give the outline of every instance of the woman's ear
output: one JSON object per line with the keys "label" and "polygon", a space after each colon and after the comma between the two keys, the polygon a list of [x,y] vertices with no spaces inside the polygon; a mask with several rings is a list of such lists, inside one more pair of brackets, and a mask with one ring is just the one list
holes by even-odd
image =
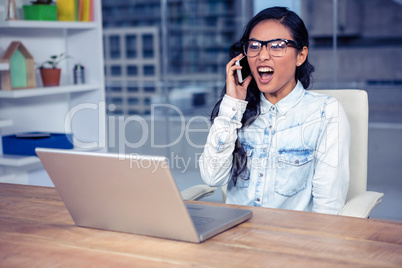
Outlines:
{"label": "woman's ear", "polygon": [[297,66],[301,66],[303,64],[307,57],[308,53],[308,49],[305,45],[300,52],[298,52],[296,64]]}

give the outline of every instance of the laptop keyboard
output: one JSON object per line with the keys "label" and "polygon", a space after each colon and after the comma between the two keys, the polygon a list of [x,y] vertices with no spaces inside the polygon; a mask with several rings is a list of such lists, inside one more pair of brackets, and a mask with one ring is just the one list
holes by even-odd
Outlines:
{"label": "laptop keyboard", "polygon": [[196,227],[199,226],[203,225],[210,222],[214,221],[214,219],[212,218],[205,217],[191,216],[193,222]]}

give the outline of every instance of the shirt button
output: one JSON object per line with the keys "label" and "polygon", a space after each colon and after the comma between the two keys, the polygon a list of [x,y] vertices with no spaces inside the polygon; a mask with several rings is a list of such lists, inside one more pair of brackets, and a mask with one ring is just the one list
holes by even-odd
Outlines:
{"label": "shirt button", "polygon": [[259,176],[262,177],[263,177],[263,173],[260,173]]}
{"label": "shirt button", "polygon": [[270,125],[269,128],[272,129],[272,125]]}
{"label": "shirt button", "polygon": [[295,160],[295,164],[299,164],[299,160],[297,160],[299,159]]}
{"label": "shirt button", "polygon": [[232,107],[232,111],[236,111],[236,108],[234,107]]}
{"label": "shirt button", "polygon": [[266,152],[267,150],[267,148],[264,148],[263,151]]}
{"label": "shirt button", "polygon": [[260,198],[257,198],[256,201],[259,202],[260,202]]}

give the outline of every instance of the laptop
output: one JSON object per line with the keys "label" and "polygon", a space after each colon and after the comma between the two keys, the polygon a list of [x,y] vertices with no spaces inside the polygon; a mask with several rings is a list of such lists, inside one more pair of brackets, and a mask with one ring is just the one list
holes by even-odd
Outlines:
{"label": "laptop", "polygon": [[196,204],[185,204],[170,171],[168,159],[160,156],[123,155],[106,153],[84,152],[71,150],[36,148],[36,152],[62,199],[65,205],[77,226],[108,230],[198,243],[203,241],[251,218],[253,214],[251,210]]}

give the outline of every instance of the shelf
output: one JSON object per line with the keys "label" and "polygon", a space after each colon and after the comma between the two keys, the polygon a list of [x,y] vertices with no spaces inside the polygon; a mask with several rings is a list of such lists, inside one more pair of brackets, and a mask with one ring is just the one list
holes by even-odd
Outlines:
{"label": "shelf", "polygon": [[11,119],[1,119],[0,117],[0,128],[5,127],[12,126],[13,122]]}
{"label": "shelf", "polygon": [[7,63],[0,63],[0,71],[4,71],[9,70],[9,64]]}
{"label": "shelf", "polygon": [[19,167],[27,166],[29,165],[41,163],[38,157],[34,156],[29,156],[9,155],[0,155],[0,166]]}
{"label": "shelf", "polygon": [[96,28],[97,26],[96,22],[78,22],[70,21],[72,22],[58,21],[36,21],[30,20],[32,21],[24,20],[19,20],[15,21],[1,21],[0,24],[0,28],[42,28],[65,29],[87,29]]}
{"label": "shelf", "polygon": [[82,85],[70,85],[66,86],[48,87],[41,88],[25,89],[19,89],[7,91],[3,90],[0,90],[0,98],[17,98],[32,97],[39,96],[52,95],[70,93],[78,92],[91,91],[99,90],[101,87],[101,85],[87,84]]}

